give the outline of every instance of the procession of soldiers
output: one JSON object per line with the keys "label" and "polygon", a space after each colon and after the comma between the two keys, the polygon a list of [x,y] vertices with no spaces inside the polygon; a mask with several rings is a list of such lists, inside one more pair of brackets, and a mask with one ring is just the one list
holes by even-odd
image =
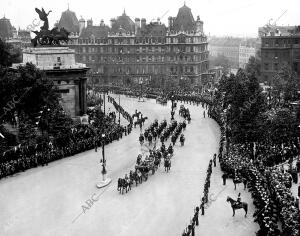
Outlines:
{"label": "procession of soldiers", "polygon": [[[199,223],[199,213],[204,216],[205,205],[208,201],[208,196],[210,184],[210,178],[212,171],[212,166],[216,166],[216,157],[218,157],[223,175],[223,184],[226,185],[226,179],[231,178],[235,186],[242,183],[251,194],[256,210],[254,214],[255,221],[259,224],[260,228],[257,235],[262,236],[266,235],[273,236],[282,235],[281,231],[292,236],[300,234],[300,220],[299,207],[300,187],[296,197],[291,194],[291,186],[298,183],[298,175],[300,171],[300,160],[295,160],[299,152],[299,143],[296,139],[292,144],[288,143],[277,144],[273,143],[257,143],[254,153],[252,144],[233,144],[224,153],[224,141],[226,137],[224,126],[224,118],[214,110],[211,101],[199,96],[191,94],[175,94],[173,99],[189,104],[200,105],[208,111],[202,116],[213,118],[220,126],[221,138],[218,152],[209,163],[205,182],[203,195],[194,210],[191,222],[184,231],[182,235],[186,236],[195,234],[195,228]],[[103,126],[93,128],[83,125],[77,125],[72,129],[71,140],[66,146],[54,140],[50,142],[16,147],[2,154],[0,165],[0,178],[37,166],[46,165],[50,162],[85,151],[122,138],[123,133],[129,134],[134,126],[139,125],[141,132],[138,140],[141,146],[149,146],[149,153],[144,158],[142,154],[138,155],[135,167],[123,178],[118,178],[118,189],[121,193],[129,191],[133,184],[137,185],[147,180],[150,172],[155,173],[160,165],[163,158],[165,171],[169,171],[171,166],[171,159],[174,154],[174,147],[178,137],[183,147],[185,138],[182,132],[186,127],[186,122],[191,120],[189,109],[180,105],[179,113],[185,120],[181,122],[174,120],[169,123],[165,120],[159,123],[157,119],[142,133],[142,127],[146,119],[141,112],[136,111],[132,116],[120,106],[110,95],[108,98],[118,112],[130,123],[124,127],[106,120]],[[237,207],[243,202],[239,193],[234,206]],[[165,144],[170,137],[170,144],[166,148]],[[282,224],[282,230],[278,226],[279,220]],[[110,118],[116,118],[115,112]],[[162,143],[158,149],[157,144]],[[105,137],[100,136],[104,133]]]}
{"label": "procession of soldiers", "polygon": [[[184,136],[181,132],[186,128],[185,122],[172,121],[168,127],[166,119],[159,123],[157,119],[154,122],[150,124],[148,128],[145,129],[144,133],[140,133],[139,139],[140,145],[143,145],[145,139],[147,142],[147,147],[149,151],[149,155],[147,155],[143,160],[143,156],[139,154],[136,161],[135,169],[130,171],[129,174],[125,174],[125,178],[118,178],[118,186],[117,188],[120,193],[128,192],[131,188],[131,186],[135,183],[136,186],[144,181],[147,181],[149,172],[152,171],[152,176],[160,165],[162,157],[163,158],[165,171],[168,172],[171,167],[171,159],[174,154],[174,147],[176,142],[181,133],[181,143],[185,140]],[[164,143],[172,134],[171,141],[167,149]],[[159,137],[161,138],[161,147],[158,149],[156,144]]]}

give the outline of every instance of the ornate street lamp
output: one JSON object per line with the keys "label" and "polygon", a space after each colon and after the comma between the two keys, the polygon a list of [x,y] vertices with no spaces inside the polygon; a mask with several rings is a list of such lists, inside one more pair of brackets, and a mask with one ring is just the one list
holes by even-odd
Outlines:
{"label": "ornate street lamp", "polygon": [[173,109],[174,111],[174,95],[172,95],[171,98],[172,105],[170,106],[172,106],[171,109],[171,120],[175,119],[174,118],[175,111],[174,113]]}
{"label": "ornate street lamp", "polygon": [[102,179],[99,183],[98,182],[96,186],[99,188],[105,187],[106,186],[112,182],[111,178],[106,178],[106,174],[107,172],[105,166],[106,168],[105,152],[104,153],[105,138],[105,134],[102,134],[102,160],[99,162],[102,163],[102,172],[101,170],[102,175]]}
{"label": "ornate street lamp", "polygon": [[119,116],[118,123],[120,127],[120,93],[119,95]]}

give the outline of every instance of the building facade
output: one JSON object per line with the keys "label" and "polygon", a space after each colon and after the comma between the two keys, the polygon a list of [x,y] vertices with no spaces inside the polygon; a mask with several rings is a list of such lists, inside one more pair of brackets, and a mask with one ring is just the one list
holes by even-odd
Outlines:
{"label": "building facade", "polygon": [[288,33],[284,34],[280,32],[276,31],[272,31],[265,35],[261,37],[261,70],[262,80],[267,82],[272,83],[274,77],[283,66],[290,66],[292,70],[296,73],[297,77],[300,77],[300,27],[294,27],[294,29]]}
{"label": "building facade", "polygon": [[161,23],[159,19],[155,22],[151,22],[147,24],[146,19],[135,18],[134,22],[125,12],[119,17],[111,19],[111,25],[107,27],[102,20],[99,25],[94,25],[92,19],[85,22],[84,18],[79,20],[79,34],[74,33],[71,37],[71,41],[69,47],[75,49],[77,62],[86,63],[91,68],[93,75],[98,77],[100,82],[120,84],[129,84],[143,81],[154,86],[167,87],[178,85],[180,80],[187,80],[192,84],[196,84],[201,82],[201,74],[208,72],[208,47],[207,38],[203,30],[203,23],[198,16],[196,21],[191,13],[191,9],[184,5],[180,8],[176,17],[168,17],[168,27]]}
{"label": "building facade", "polygon": [[248,62],[250,57],[255,57],[256,55],[256,48],[254,46],[241,44],[239,47],[239,68],[245,69],[246,65]]}
{"label": "building facade", "polygon": [[230,64],[233,69],[244,68],[248,62],[249,58],[256,55],[257,47],[257,40],[253,38],[247,38],[245,39],[241,38],[225,37],[213,37],[209,39],[209,51],[211,56],[216,57],[220,55],[221,55],[225,56],[228,60]]}

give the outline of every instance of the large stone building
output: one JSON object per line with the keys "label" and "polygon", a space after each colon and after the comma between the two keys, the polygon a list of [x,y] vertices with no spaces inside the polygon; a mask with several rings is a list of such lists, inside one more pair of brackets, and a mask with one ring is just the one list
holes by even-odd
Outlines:
{"label": "large stone building", "polygon": [[293,27],[292,29],[289,27],[285,29],[282,26],[280,29],[277,27],[270,28],[268,32],[261,35],[261,70],[262,80],[267,82],[272,83],[274,75],[280,70],[282,66],[288,65],[295,72],[298,77],[300,77],[300,27]]}
{"label": "large stone building", "polygon": [[239,68],[245,69],[246,65],[248,62],[250,57],[255,57],[256,55],[257,49],[255,43],[254,43],[250,41],[250,42],[246,40],[244,42],[243,40],[239,46],[239,59],[238,57],[239,63]]}
{"label": "large stone building", "polygon": [[99,25],[94,25],[92,19],[85,21],[82,17],[79,21],[79,36],[75,31],[72,37],[72,41],[68,44],[71,48],[75,49],[77,61],[87,64],[100,81],[108,83],[128,84],[141,81],[147,82],[155,86],[167,86],[178,85],[180,80],[184,80],[194,84],[201,82],[201,74],[208,72],[208,49],[207,38],[203,30],[203,23],[200,18],[194,19],[190,8],[185,5],[180,8],[176,17],[168,17],[168,27],[161,23],[159,19],[155,22],[147,23],[145,18],[135,18],[134,22],[125,12],[119,17],[111,19],[111,25],[107,27],[102,20]]}

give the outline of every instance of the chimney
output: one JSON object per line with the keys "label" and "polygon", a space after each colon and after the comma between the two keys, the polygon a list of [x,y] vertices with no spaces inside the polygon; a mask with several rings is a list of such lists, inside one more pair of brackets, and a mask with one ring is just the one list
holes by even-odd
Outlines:
{"label": "chimney", "polygon": [[170,17],[168,17],[168,26],[170,30],[171,30],[171,29],[173,26],[173,19],[170,15]]}
{"label": "chimney", "polygon": [[85,27],[85,21],[81,16],[81,19],[79,21],[79,35],[80,35]]}
{"label": "chimney", "polygon": [[92,26],[93,26],[93,20],[91,19],[87,21],[87,27]]}
{"label": "chimney", "polygon": [[104,26],[104,21],[103,18],[100,22],[100,26]]}
{"label": "chimney", "polygon": [[115,24],[116,20],[117,19],[113,18],[110,20],[111,24],[111,28],[113,28],[114,24]]}
{"label": "chimney", "polygon": [[146,26],[146,20],[147,19],[143,18],[141,20],[141,28],[145,28]]}
{"label": "chimney", "polygon": [[196,32],[199,33],[203,33],[203,21],[201,21],[199,16],[197,16],[196,27]]}
{"label": "chimney", "polygon": [[139,18],[135,18],[135,33],[137,33],[140,28],[140,19]]}

